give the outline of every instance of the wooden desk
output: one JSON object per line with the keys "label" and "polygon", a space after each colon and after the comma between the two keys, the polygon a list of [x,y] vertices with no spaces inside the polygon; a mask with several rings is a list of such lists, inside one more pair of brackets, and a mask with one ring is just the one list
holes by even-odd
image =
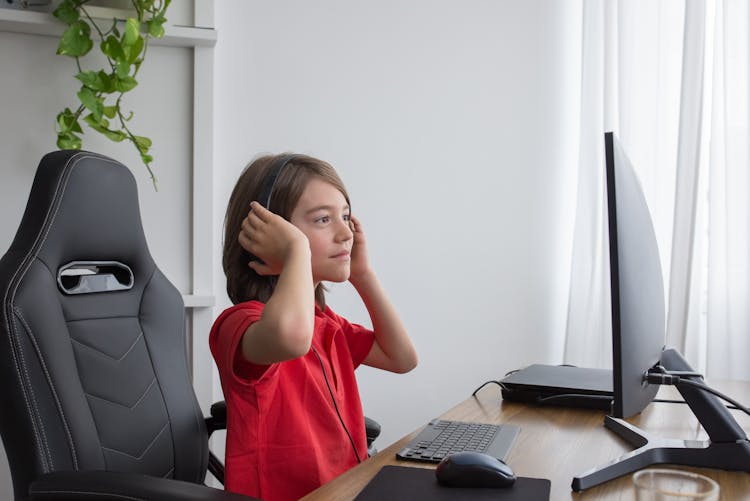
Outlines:
{"label": "wooden desk", "polygon": [[[507,461],[517,475],[551,479],[551,500],[635,500],[630,474],[579,493],[571,491],[571,478],[614,459],[632,449],[627,444],[603,426],[604,411],[555,407],[540,407],[502,401],[499,387],[492,385],[481,390],[476,398],[472,396],[439,417],[447,419],[493,423],[512,423],[522,428]],[[397,460],[395,454],[419,431],[418,429],[346,473],[303,498],[305,501],[324,500],[352,500],[384,465],[395,465],[433,468],[435,466]],[[627,421],[651,433],[666,438],[693,439],[703,440],[707,437],[686,404],[652,403],[639,415]],[[701,473],[714,479],[720,484],[722,501],[750,500],[750,473],[680,467]],[[713,386],[747,405],[750,400],[750,382],[714,382]],[[750,417],[739,411],[730,411],[744,430],[750,430]],[[680,399],[679,394],[672,388],[663,388],[657,398]]]}

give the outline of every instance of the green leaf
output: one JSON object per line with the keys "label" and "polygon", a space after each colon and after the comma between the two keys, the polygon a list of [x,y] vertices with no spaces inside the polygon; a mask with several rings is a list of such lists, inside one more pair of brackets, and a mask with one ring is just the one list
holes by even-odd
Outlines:
{"label": "green leaf", "polygon": [[148,165],[149,164],[153,161],[153,157],[152,156],[148,154],[142,153],[141,156],[143,162]]}
{"label": "green leaf", "polygon": [[125,26],[125,31],[122,37],[122,45],[126,47],[133,45],[140,36],[140,26],[138,20],[134,18],[127,18]]}
{"label": "green leaf", "polygon": [[120,130],[113,130],[108,127],[109,123],[105,119],[104,123],[97,123],[92,115],[89,115],[84,119],[91,128],[100,133],[109,139],[114,142],[120,142],[128,138],[127,134]]}
{"label": "green leaf", "polygon": [[152,19],[147,21],[146,24],[150,35],[156,38],[160,38],[164,36],[165,30],[163,26],[166,21],[165,17],[155,17]]}
{"label": "green leaf", "polygon": [[146,153],[152,145],[152,141],[148,137],[140,136],[134,136],[135,145],[142,154]]}
{"label": "green leaf", "polygon": [[82,84],[96,92],[112,92],[110,78],[108,74],[101,70],[97,72],[91,71],[82,71],[75,76]]}
{"label": "green leaf", "polygon": [[132,64],[136,62],[141,54],[145,45],[145,41],[143,37],[139,36],[135,43],[129,47],[126,53],[128,63]]}
{"label": "green leaf", "polygon": [[64,111],[57,114],[56,120],[57,128],[59,132],[66,132],[69,128],[65,119]]}
{"label": "green leaf", "polygon": [[109,139],[115,142],[120,142],[128,138],[128,135],[120,130],[113,130],[107,129],[102,133]]}
{"label": "green leaf", "polygon": [[128,77],[130,72],[130,63],[126,60],[117,60],[115,66],[115,73],[119,79],[123,79]]}
{"label": "green leaf", "polygon": [[110,35],[100,44],[100,48],[103,54],[114,60],[120,60],[125,59],[125,55],[121,44],[119,40],[114,36]]}
{"label": "green leaf", "polygon": [[75,114],[69,108],[65,108],[62,112],[58,113],[57,118],[58,133],[75,132],[82,133],[82,130],[78,122]]}
{"label": "green leaf", "polygon": [[102,93],[110,94],[116,92],[115,85],[115,77],[109,74],[102,70],[101,69],[98,73],[100,79],[101,79],[103,86]]}
{"label": "green leaf", "polygon": [[131,90],[138,85],[138,83],[135,78],[130,76],[122,77],[117,76],[115,80],[115,87],[117,91],[123,93],[127,92]]}
{"label": "green leaf", "polygon": [[65,133],[63,134],[58,134],[58,138],[56,144],[59,149],[81,149],[82,143],[81,138],[71,133]]}
{"label": "green leaf", "polygon": [[116,116],[118,108],[117,106],[105,106],[103,109],[103,114],[108,118],[112,119]]}
{"label": "green leaf", "polygon": [[74,77],[77,79],[84,85],[94,90],[99,90],[94,88],[97,84],[98,76],[97,72],[93,71],[81,71]]}
{"label": "green leaf", "polygon": [[109,121],[105,118],[103,116],[97,119],[97,118],[93,113],[89,113],[83,120],[88,125],[98,131],[101,132],[99,129],[103,129],[109,127]]}
{"label": "green leaf", "polygon": [[69,128],[67,117],[71,114],[70,108],[65,108],[65,111],[59,112],[56,118],[57,125],[59,130],[63,132],[68,130]]}
{"label": "green leaf", "polygon": [[71,0],[64,0],[53,12],[54,17],[67,24],[71,24],[77,21],[81,17],[77,8],[76,8]]}
{"label": "green leaf", "polygon": [[77,94],[78,97],[81,102],[95,117],[97,122],[101,121],[104,106],[103,103],[103,99],[98,96],[90,89],[84,86]]}
{"label": "green leaf", "polygon": [[58,45],[57,54],[73,57],[79,57],[88,53],[93,46],[93,42],[90,37],[90,26],[85,22],[80,20],[70,25],[64,32]]}

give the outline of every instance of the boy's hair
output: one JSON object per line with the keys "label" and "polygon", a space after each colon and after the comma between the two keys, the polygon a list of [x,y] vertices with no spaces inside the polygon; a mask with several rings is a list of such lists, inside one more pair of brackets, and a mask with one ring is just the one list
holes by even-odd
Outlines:
{"label": "boy's hair", "polygon": [[[278,159],[283,155],[268,155],[260,157],[250,163],[239,176],[228,203],[224,224],[223,269],[227,279],[227,292],[230,299],[234,304],[251,300],[257,300],[264,303],[268,301],[275,288],[277,277],[259,275],[247,265],[250,259],[249,253],[240,246],[238,239],[242,222],[249,212],[251,201],[255,200],[263,204],[266,200],[258,200],[270,169]],[[274,185],[269,210],[289,220],[306,186],[311,179],[318,178],[332,185],[342,193],[349,205],[350,201],[345,186],[333,167],[326,162],[306,155],[295,155],[280,172]],[[322,283],[315,288],[315,301],[322,309],[325,305],[324,288]]]}

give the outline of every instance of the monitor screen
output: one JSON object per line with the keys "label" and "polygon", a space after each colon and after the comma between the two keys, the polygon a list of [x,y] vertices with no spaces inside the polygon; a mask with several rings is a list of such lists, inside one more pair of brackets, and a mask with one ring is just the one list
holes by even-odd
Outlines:
{"label": "monitor screen", "polygon": [[613,358],[613,401],[612,414],[616,417],[629,417],[642,411],[651,402],[659,386],[646,384],[644,376],[648,369],[659,363],[665,342],[665,305],[663,279],[657,242],[647,203],[639,181],[630,161],[613,132],[605,132],[606,177],[609,233]]}

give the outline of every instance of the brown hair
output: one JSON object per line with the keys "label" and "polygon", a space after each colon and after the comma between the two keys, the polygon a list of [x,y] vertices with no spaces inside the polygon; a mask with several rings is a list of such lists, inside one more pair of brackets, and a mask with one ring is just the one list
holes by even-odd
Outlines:
{"label": "brown hair", "polygon": [[[251,300],[257,300],[264,303],[272,296],[276,282],[276,276],[260,276],[248,266],[249,254],[240,246],[238,239],[242,222],[248,213],[251,201],[257,200],[261,203],[266,203],[259,200],[267,175],[276,161],[283,155],[268,155],[260,157],[250,163],[239,176],[228,203],[224,224],[223,269],[227,279],[227,292],[230,299],[234,304]],[[308,182],[313,178],[318,178],[334,186],[343,194],[348,204],[350,203],[346,188],[333,167],[324,161],[305,155],[295,155],[280,172],[274,185],[269,210],[289,220]],[[324,287],[320,283],[315,290],[315,301],[321,308],[325,306]]]}

